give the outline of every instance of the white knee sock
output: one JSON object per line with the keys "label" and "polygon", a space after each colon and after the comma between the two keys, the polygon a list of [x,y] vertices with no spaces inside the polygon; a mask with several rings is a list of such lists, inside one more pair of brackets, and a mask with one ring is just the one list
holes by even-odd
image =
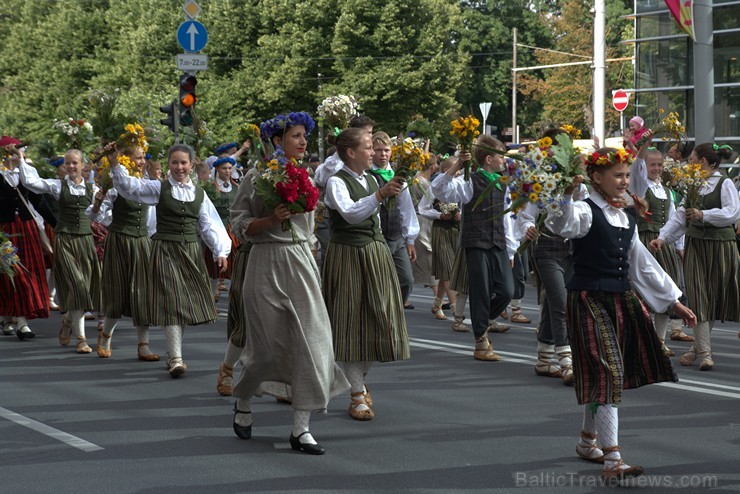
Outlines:
{"label": "white knee sock", "polygon": [[[599,435],[602,449],[618,446],[618,410],[616,406],[608,405],[599,405],[596,412],[595,421]],[[621,459],[620,451],[617,450],[606,453],[605,451],[604,466],[605,469],[612,469],[616,467]]]}
{"label": "white knee sock", "polygon": [[[27,326],[28,322],[26,318],[19,315],[16,319],[16,326],[17,330],[18,330],[22,332],[30,332],[30,330]],[[21,331],[21,327],[23,330]]]}
{"label": "white knee sock", "polygon": [[77,339],[82,340],[86,339],[85,336],[85,324],[84,315],[85,311],[81,310],[71,310],[67,312],[67,317],[70,322],[72,332],[76,335]]}
{"label": "white knee sock", "polygon": [[711,329],[710,322],[706,321],[699,322],[694,329],[696,353],[699,355],[709,353],[711,352],[710,335]]}
{"label": "white knee sock", "polygon": [[454,310],[454,316],[460,317],[464,316],[464,312],[466,304],[468,298],[468,294],[460,292],[458,294]]}
{"label": "white knee sock", "polygon": [[347,378],[351,386],[351,392],[365,392],[364,381],[364,362],[342,362],[342,367]]}
{"label": "white knee sock", "polygon": [[595,421],[595,414],[592,407],[592,404],[586,404],[584,407],[583,420],[582,427],[582,431],[596,436],[597,431]]}
{"label": "white knee sock", "polygon": [[521,299],[512,299],[510,303],[510,307],[512,308],[512,311],[520,311],[521,309]]}
{"label": "white knee sock", "polygon": [[163,326],[167,341],[168,355],[168,362],[182,362],[182,345],[183,329],[180,325]]}
{"label": "white knee sock", "polygon": [[240,357],[243,350],[243,348],[235,345],[230,341],[228,341],[227,347],[223,363],[229,368],[233,369],[239,360]]}
{"label": "white knee sock", "polygon": [[293,423],[292,434],[294,437],[298,437],[305,432],[306,434],[300,437],[300,442],[303,444],[317,444],[315,440],[309,432],[310,411],[304,411],[294,410],[293,417]]}
{"label": "white knee sock", "polygon": [[104,323],[103,328],[103,332],[106,336],[110,337],[113,333],[119,320],[120,319],[114,318],[110,318],[106,317]]}
{"label": "white knee sock", "polygon": [[668,326],[670,320],[668,315],[664,314],[655,314],[654,321],[655,330],[658,337],[661,341],[665,340],[665,336]]}

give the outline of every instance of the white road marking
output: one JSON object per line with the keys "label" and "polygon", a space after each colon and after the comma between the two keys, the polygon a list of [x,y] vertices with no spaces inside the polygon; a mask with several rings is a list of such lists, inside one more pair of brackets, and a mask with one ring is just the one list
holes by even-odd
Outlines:
{"label": "white road marking", "polygon": [[[740,399],[740,387],[713,383],[709,382],[681,378],[680,383],[672,383],[668,382],[660,383],[655,383],[658,385],[693,392],[725,397],[729,398]],[[459,355],[472,356],[472,349],[471,345],[464,345],[439,341],[410,337],[410,345],[415,347],[442,351]],[[507,357],[503,362],[521,363],[531,365],[536,361],[536,357],[533,355],[522,354],[494,349],[494,351],[502,356]],[[707,389],[709,388],[719,388],[717,389]]]}
{"label": "white road marking", "polygon": [[7,409],[0,407],[0,417],[5,418],[20,425],[50,437],[68,445],[86,452],[91,452],[105,449],[104,448],[67,433],[26,417]]}

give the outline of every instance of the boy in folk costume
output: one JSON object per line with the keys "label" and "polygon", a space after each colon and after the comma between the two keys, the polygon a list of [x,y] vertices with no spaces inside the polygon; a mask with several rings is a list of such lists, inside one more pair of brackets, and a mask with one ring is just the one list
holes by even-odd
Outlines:
{"label": "boy in folk costume", "polygon": [[[411,263],[416,260],[415,240],[419,233],[419,226],[410,192],[406,186],[390,208],[384,201],[380,208],[381,230],[392,255],[401,288],[403,302],[406,308],[414,281]],[[379,187],[385,186],[394,176],[394,171],[391,167],[389,161],[391,154],[391,138],[384,132],[378,132],[373,135],[373,167],[368,171],[377,179]]]}
{"label": "boy in folk costume", "polygon": [[[491,343],[487,336],[490,322],[501,314],[511,301],[514,291],[513,260],[518,244],[514,239],[509,217],[504,214],[506,189],[500,184],[489,188],[489,184],[497,180],[504,165],[503,156],[489,149],[505,150],[504,144],[492,137],[485,135],[479,137],[474,149],[479,168],[476,173],[471,173],[469,182],[462,177],[456,177],[457,172],[462,169],[465,162],[471,159],[470,153],[461,153],[456,163],[432,182],[433,195],[443,201],[463,203],[461,245],[465,250],[468,269],[471,317],[475,341],[474,359],[486,361],[498,361],[501,357],[493,351]],[[485,192],[481,203],[475,208],[476,203]]]}

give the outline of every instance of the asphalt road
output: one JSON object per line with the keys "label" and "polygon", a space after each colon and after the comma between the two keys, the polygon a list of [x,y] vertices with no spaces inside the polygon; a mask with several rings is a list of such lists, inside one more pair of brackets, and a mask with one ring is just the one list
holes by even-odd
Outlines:
{"label": "asphalt road", "polygon": [[[412,360],[374,366],[368,375],[377,419],[370,422],[356,422],[347,415],[348,396],[333,399],[326,414],[313,414],[311,431],[328,453],[315,457],[291,451],[289,443],[292,409],[268,397],[255,399],[253,440],[241,441],[231,431],[233,400],[216,394],[216,371],[225,349],[225,318],[207,327],[187,328],[184,340],[184,357],[190,368],[182,379],[170,379],[162,362],[147,363],[136,360],[136,335],[129,321],[122,321],[114,336],[112,359],[74,353],[74,346],[63,348],[57,342],[60,315],[32,323],[38,337],[22,343],[13,336],[0,336],[0,493],[168,493],[187,494],[257,492],[592,492],[605,490],[599,479],[600,466],[580,460],[574,451],[583,416],[573,391],[558,380],[534,375],[536,308],[533,289],[528,288],[523,311],[535,322],[514,327],[506,334],[493,334],[494,349],[504,358],[501,362],[476,362],[472,357],[472,334],[452,333],[449,322],[435,320],[430,312],[432,292],[417,285],[411,298],[417,309],[406,312],[412,349]],[[676,364],[680,383],[649,386],[626,392],[620,411],[620,443],[625,461],[644,466],[648,474],[632,487],[652,492],[740,492],[740,344],[738,324],[718,324],[713,333],[715,368],[708,373]],[[151,337],[153,350],[165,353],[164,334],[155,328]],[[670,342],[678,354],[690,344]],[[95,323],[88,321],[88,336],[94,341]]]}

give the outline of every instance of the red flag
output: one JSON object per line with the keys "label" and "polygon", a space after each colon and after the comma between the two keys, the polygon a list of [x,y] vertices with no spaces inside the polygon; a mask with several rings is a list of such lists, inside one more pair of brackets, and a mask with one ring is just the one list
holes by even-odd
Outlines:
{"label": "red flag", "polygon": [[680,28],[686,32],[695,42],[696,40],[693,22],[694,17],[693,8],[694,1],[690,0],[665,0],[665,3],[671,14],[678,24]]}

